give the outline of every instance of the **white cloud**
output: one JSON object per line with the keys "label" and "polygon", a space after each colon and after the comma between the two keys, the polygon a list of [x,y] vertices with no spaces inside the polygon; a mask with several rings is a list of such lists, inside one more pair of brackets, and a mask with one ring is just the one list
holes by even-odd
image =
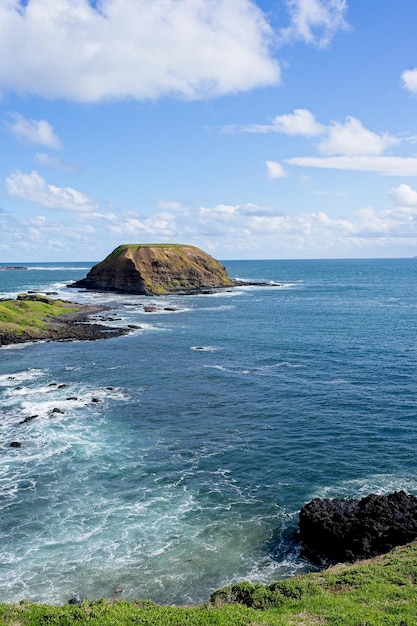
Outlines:
{"label": "white cloud", "polygon": [[288,164],[300,167],[323,168],[330,169],[373,172],[384,175],[393,176],[417,176],[417,158],[409,157],[381,156],[371,156],[336,156],[325,158],[311,156],[301,157],[296,157],[285,160]]}
{"label": "white cloud", "polygon": [[322,134],[326,131],[326,127],[316,121],[313,114],[308,109],[295,109],[291,114],[284,114],[277,116],[273,119],[271,124],[252,124],[240,126],[226,126],[221,129],[222,132],[229,133],[235,132],[262,133],[260,134],[275,132],[290,135],[297,135],[310,137]]}
{"label": "white cloud", "polygon": [[264,162],[266,163],[267,171],[268,178],[273,179],[284,178],[288,176],[288,174],[280,163],[268,160],[268,161]]}
{"label": "white cloud", "polygon": [[12,113],[10,117],[14,120],[8,123],[7,125],[18,140],[28,144],[42,145],[42,146],[58,150],[62,149],[62,144],[59,138],[55,133],[53,127],[45,120],[41,120],[27,119],[19,113]]}
{"label": "white cloud", "polygon": [[321,141],[318,147],[320,152],[327,155],[379,155],[388,147],[399,143],[398,139],[387,133],[381,135],[366,129],[358,119],[348,115],[344,124],[333,122],[328,128],[326,134],[326,138]]}
{"label": "white cloud", "polygon": [[295,109],[293,113],[276,116],[273,121],[273,127],[276,132],[280,132],[289,135],[301,135],[306,137],[320,135],[325,131],[325,127],[316,121],[313,114],[308,109]]}
{"label": "white cloud", "polygon": [[57,209],[73,211],[90,211],[96,206],[89,198],[82,193],[70,187],[58,187],[47,183],[45,179],[39,175],[35,170],[28,174],[18,171],[5,179],[6,189],[9,195],[33,202],[41,206],[52,209]]}
{"label": "white cloud", "polygon": [[408,185],[406,184],[402,184],[392,189],[389,194],[391,198],[395,205],[400,206],[406,206],[417,207],[417,191]]}
{"label": "white cloud", "polygon": [[402,73],[401,77],[403,82],[404,87],[409,91],[413,93],[417,93],[417,67],[411,70],[406,70]]}
{"label": "white cloud", "polygon": [[18,0],[8,0],[0,3],[0,90],[51,98],[65,98],[79,102],[97,102],[108,99],[147,99],[170,95],[192,99],[225,94],[280,83],[280,67],[271,54],[273,33],[263,13],[252,0],[100,0],[95,8],[86,0],[29,0],[24,9]]}
{"label": "white cloud", "polygon": [[327,126],[318,122],[309,109],[295,109],[292,113],[279,115],[274,118],[272,124],[252,124],[239,127],[235,126],[226,127],[221,130],[228,132],[239,131],[237,132],[266,133],[276,132],[292,136],[302,136],[307,138],[319,136],[323,137],[317,146],[320,152],[327,155],[378,155],[391,146],[398,145],[401,140],[388,133],[378,134],[364,127],[361,121],[352,116],[346,117],[345,123],[332,122]]}
{"label": "white cloud", "polygon": [[348,30],[348,25],[345,19],[345,15],[348,7],[346,0],[285,0],[291,16],[291,22],[290,26],[282,31],[282,38],[286,41],[301,40],[307,43],[320,47],[326,47],[331,41],[337,31],[341,29]]}
{"label": "white cloud", "polygon": [[[274,118],[272,124],[254,124],[242,126],[231,126],[221,129],[225,131],[264,133],[276,132],[292,136],[302,136],[306,138],[321,137],[316,147],[320,153],[326,156],[308,156],[288,158],[283,161],[288,164],[300,167],[321,168],[372,172],[387,175],[417,176],[417,157],[406,157],[382,155],[388,148],[399,145],[402,141],[397,137],[388,133],[376,133],[366,128],[359,119],[348,115],[343,123],[334,121],[327,125],[319,123],[308,109],[295,109],[292,113],[279,115]],[[282,165],[271,160],[266,162],[269,178],[277,178],[288,175]],[[405,141],[411,141],[413,137],[406,137]]]}

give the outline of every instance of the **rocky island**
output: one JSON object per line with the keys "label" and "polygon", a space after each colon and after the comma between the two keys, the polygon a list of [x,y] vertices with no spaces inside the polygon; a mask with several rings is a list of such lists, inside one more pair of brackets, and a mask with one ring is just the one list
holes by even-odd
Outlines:
{"label": "rocky island", "polygon": [[179,293],[184,294],[200,293],[205,290],[232,287],[237,283],[229,277],[223,265],[212,257],[195,246],[178,244],[125,244],[118,247],[102,261],[93,267],[84,279],[80,280],[68,286],[84,288],[97,291],[111,291],[150,296],[172,294]]}

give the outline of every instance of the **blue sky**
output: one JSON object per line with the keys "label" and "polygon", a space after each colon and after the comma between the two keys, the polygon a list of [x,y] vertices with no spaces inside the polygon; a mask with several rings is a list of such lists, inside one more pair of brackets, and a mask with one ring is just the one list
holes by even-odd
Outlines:
{"label": "blue sky", "polygon": [[0,262],[100,260],[121,243],[179,242],[197,245],[219,259],[262,259],[404,257],[417,255],[417,0],[157,0],[0,0]]}

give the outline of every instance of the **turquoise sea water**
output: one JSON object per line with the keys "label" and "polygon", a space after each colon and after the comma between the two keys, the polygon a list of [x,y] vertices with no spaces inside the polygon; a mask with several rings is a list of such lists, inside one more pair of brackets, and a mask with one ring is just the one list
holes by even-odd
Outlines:
{"label": "turquoise sea water", "polygon": [[[269,581],[311,568],[300,556],[294,539],[299,509],[314,496],[351,497],[402,489],[417,494],[417,259],[389,260],[293,261],[236,261],[224,263],[232,277],[270,282],[267,287],[242,287],[209,295],[156,298],[90,293],[65,288],[67,283],[85,276],[92,263],[29,265],[28,271],[0,271],[0,298],[28,290],[52,291],[71,300],[108,304],[110,324],[139,326],[127,336],[96,342],[39,343],[0,349],[0,601],[66,602],[75,592],[84,597],[148,598],[168,604],[204,601],[214,589],[236,580]],[[158,312],[146,313],[143,306],[156,304]],[[22,448],[10,448],[11,441],[20,441]],[[22,424],[25,417],[39,416]]]}

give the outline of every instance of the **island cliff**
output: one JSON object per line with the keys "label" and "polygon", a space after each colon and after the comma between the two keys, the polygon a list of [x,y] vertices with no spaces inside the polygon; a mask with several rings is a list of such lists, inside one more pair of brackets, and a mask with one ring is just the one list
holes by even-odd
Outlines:
{"label": "island cliff", "polygon": [[146,295],[162,295],[172,293],[198,293],[203,290],[230,287],[236,284],[228,275],[225,268],[216,260],[195,246],[176,244],[126,244],[118,247],[100,263],[92,267],[85,278],[69,286],[102,291],[110,291]]}

